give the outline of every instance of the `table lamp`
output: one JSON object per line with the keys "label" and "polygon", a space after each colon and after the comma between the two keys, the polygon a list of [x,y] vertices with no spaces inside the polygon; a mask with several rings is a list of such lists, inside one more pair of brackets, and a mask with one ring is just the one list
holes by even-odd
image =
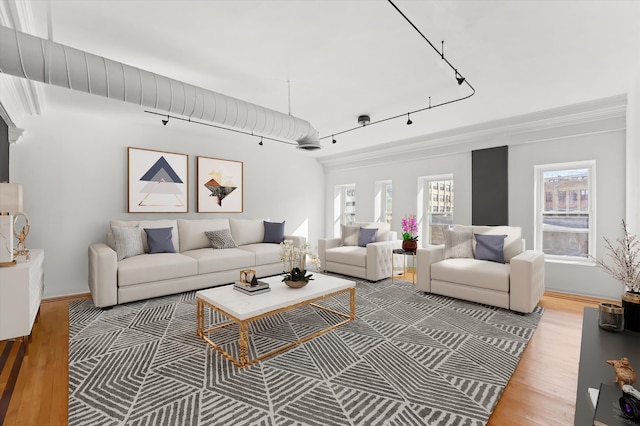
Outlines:
{"label": "table lamp", "polygon": [[14,228],[13,230],[14,218],[11,213],[18,213],[22,212],[23,201],[22,192],[22,186],[18,184],[3,182],[0,185],[0,266],[11,266],[15,264],[13,245]]}

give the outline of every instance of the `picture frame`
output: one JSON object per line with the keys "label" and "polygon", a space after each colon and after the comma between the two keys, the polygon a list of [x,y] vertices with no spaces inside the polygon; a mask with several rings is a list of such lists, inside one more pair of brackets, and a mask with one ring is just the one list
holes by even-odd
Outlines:
{"label": "picture frame", "polygon": [[128,147],[128,213],[187,213],[189,204],[188,177],[188,156],[184,154],[138,148]]}
{"label": "picture frame", "polygon": [[239,161],[197,156],[197,188],[196,192],[197,198],[197,212],[202,213],[238,213],[243,212],[244,207],[243,200],[243,195],[244,191],[243,180],[244,175],[243,162]]}

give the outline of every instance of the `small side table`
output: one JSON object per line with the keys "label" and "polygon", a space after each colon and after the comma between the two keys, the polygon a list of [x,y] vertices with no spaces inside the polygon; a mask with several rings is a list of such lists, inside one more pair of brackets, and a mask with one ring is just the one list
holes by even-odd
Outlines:
{"label": "small side table", "polygon": [[[406,280],[408,281],[407,276],[410,269],[411,281],[414,286],[416,281],[417,268],[416,259],[417,261],[416,251],[409,251],[402,249],[394,249],[391,256],[391,271],[392,271],[391,275],[392,283],[393,283],[394,278]],[[395,276],[394,258],[395,255],[403,255],[402,274]],[[411,265],[408,269],[407,264],[407,257],[411,257]]]}

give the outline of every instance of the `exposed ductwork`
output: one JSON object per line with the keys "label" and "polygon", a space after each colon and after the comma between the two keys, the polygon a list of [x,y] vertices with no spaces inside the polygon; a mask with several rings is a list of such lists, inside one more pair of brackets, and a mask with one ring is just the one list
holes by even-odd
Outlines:
{"label": "exposed ductwork", "polygon": [[317,132],[308,121],[270,109],[163,76],[12,29],[0,25],[0,72],[15,76],[135,104],[195,119],[212,122],[227,127],[242,130],[256,135],[298,142],[299,149],[312,150],[321,148]]}

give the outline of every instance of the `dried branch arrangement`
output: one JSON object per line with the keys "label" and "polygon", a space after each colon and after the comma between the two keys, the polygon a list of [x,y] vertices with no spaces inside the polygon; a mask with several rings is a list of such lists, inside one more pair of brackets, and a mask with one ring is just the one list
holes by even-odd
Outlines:
{"label": "dried branch arrangement", "polygon": [[640,292],[640,241],[638,241],[637,236],[629,234],[625,220],[622,220],[623,237],[616,239],[615,247],[608,238],[604,237],[604,241],[609,252],[607,256],[611,258],[613,262],[612,267],[601,259],[596,260],[598,266],[626,286],[626,290],[632,292],[636,293]]}

